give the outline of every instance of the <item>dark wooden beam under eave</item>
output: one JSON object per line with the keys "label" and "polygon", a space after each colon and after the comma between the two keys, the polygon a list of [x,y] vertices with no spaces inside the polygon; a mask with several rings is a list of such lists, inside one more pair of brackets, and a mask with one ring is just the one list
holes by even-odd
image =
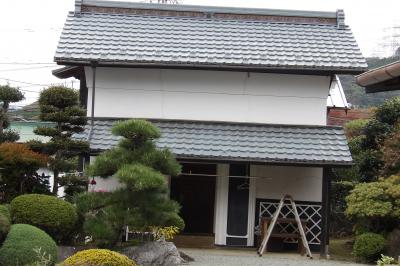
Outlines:
{"label": "dark wooden beam under eave", "polygon": [[84,66],[65,66],[63,67],[52,71],[52,74],[58,78],[63,79],[65,79],[73,77],[79,80],[80,80],[79,99],[80,103],[82,107],[87,108],[88,89],[87,87]]}
{"label": "dark wooden beam under eave", "polygon": [[321,219],[322,223],[321,230],[321,239],[320,256],[323,258],[330,258],[329,251],[329,239],[330,217],[330,197],[331,189],[332,171],[332,167],[323,167],[322,194],[322,202]]}
{"label": "dark wooden beam under eave", "polygon": [[398,77],[386,81],[374,84],[369,85],[365,87],[366,94],[367,93],[372,93],[388,91],[400,90],[400,77]]}

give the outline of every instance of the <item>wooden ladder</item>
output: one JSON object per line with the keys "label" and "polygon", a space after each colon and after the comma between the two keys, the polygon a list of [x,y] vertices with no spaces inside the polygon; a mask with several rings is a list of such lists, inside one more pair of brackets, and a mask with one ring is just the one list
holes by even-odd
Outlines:
{"label": "wooden ladder", "polygon": [[312,259],[312,255],[306,237],[296,206],[296,205],[293,199],[290,195],[286,195],[282,197],[280,201],[277,209],[273,216],[272,221],[268,229],[267,233],[264,237],[260,246],[260,247],[257,252],[260,257],[262,256],[265,251],[268,242],[272,234],[272,232],[275,226],[282,208],[285,202],[285,200],[289,200],[291,204],[300,235],[302,239],[302,244],[303,244],[306,251],[307,255],[310,259]]}

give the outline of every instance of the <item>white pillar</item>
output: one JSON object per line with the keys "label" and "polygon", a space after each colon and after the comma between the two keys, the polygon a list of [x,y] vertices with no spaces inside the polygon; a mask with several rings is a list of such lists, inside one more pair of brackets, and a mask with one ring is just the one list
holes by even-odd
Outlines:
{"label": "white pillar", "polygon": [[215,217],[214,219],[215,223],[214,229],[215,227],[215,245],[226,245],[227,220],[228,203],[229,181],[229,164],[218,164],[217,167],[216,190],[215,199]]}
{"label": "white pillar", "polygon": [[[255,219],[256,199],[256,181],[254,178],[250,178],[249,181],[249,197],[248,218],[248,233],[247,246],[253,246],[254,244],[254,235]],[[252,173],[252,168],[250,165],[250,176],[254,176]]]}

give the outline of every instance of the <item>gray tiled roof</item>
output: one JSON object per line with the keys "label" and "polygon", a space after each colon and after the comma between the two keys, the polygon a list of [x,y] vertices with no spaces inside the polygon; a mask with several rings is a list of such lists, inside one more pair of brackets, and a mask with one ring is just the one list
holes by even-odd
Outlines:
{"label": "gray tiled roof", "polygon": [[[64,63],[97,61],[104,64],[154,64],[202,67],[242,67],[271,69],[308,70],[323,70],[341,72],[360,72],[365,70],[367,65],[349,27],[344,25],[326,24],[263,21],[198,17],[166,16],[84,12],[75,15],[72,11],[68,16],[55,55],[55,61]],[[285,12],[290,16],[290,11]]]}
{"label": "gray tiled roof", "polygon": [[[344,165],[352,163],[352,158],[348,148],[347,141],[342,128],[325,126],[296,126],[236,123],[192,121],[179,121],[160,120],[152,122],[162,131],[162,137],[157,141],[157,146],[161,148],[169,148],[179,158],[227,160],[237,160],[259,162],[284,163],[298,163]],[[117,145],[119,138],[111,134],[111,128],[115,120],[95,120],[94,126],[90,140],[90,146],[93,152],[109,149]],[[83,139],[87,139],[90,130],[86,130],[85,132],[76,137]]]}

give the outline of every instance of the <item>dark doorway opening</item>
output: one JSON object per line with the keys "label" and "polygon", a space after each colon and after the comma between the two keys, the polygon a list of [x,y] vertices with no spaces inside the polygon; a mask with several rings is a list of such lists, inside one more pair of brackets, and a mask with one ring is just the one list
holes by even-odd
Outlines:
{"label": "dark doorway opening", "polygon": [[213,234],[214,218],[215,191],[216,179],[216,164],[182,164],[182,175],[178,177],[171,177],[171,190],[170,195],[172,199],[178,202],[181,206],[180,214],[185,222],[185,228],[182,233],[191,234],[209,235]]}

